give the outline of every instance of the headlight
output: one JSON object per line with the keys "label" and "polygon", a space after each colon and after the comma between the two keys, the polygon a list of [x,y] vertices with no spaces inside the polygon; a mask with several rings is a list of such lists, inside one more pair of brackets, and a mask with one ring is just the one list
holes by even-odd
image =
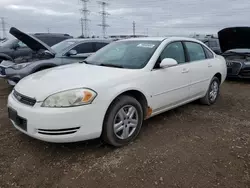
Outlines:
{"label": "headlight", "polygon": [[22,64],[17,64],[12,66],[12,68],[17,69],[21,69],[29,65],[31,63],[20,63]]}
{"label": "headlight", "polygon": [[52,95],[45,99],[45,100],[42,105],[42,107],[53,107],[57,108],[64,107],[71,107],[89,104],[94,100],[97,95],[93,90],[87,89],[71,89],[73,90],[69,90],[57,93]]}
{"label": "headlight", "polygon": [[250,65],[250,62],[246,62],[243,64],[247,65]]}

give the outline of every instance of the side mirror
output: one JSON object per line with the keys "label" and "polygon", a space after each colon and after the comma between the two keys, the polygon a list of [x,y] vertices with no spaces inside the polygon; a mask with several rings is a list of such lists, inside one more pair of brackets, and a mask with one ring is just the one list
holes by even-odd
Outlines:
{"label": "side mirror", "polygon": [[77,51],[75,50],[71,50],[65,55],[70,56],[77,55]]}
{"label": "side mirror", "polygon": [[86,58],[92,55],[94,53],[85,53],[84,52],[83,57]]}
{"label": "side mirror", "polygon": [[174,66],[178,64],[177,61],[171,58],[165,58],[165,60],[164,58],[160,64],[160,67],[163,68]]}

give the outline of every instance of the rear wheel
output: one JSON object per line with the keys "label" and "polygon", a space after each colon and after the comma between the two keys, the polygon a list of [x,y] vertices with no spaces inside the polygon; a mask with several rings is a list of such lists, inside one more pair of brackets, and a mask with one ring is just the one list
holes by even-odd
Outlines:
{"label": "rear wheel", "polygon": [[215,103],[219,95],[220,89],[220,82],[218,78],[216,77],[214,77],[211,82],[209,86],[208,90],[205,96],[200,100],[202,104],[209,105],[211,105]]}
{"label": "rear wheel", "polygon": [[143,112],[141,104],[134,98],[133,97],[124,95],[117,98],[111,105],[107,113],[104,121],[102,137],[104,141],[111,145],[118,147],[123,146],[127,144],[136,138],[139,133],[140,132],[143,120]]}

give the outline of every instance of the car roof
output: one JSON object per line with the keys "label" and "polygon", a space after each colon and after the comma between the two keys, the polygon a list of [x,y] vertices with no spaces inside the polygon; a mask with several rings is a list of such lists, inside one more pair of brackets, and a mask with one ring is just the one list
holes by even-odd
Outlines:
{"label": "car roof", "polygon": [[196,39],[187,37],[144,37],[140,38],[134,38],[124,39],[120,41],[163,41],[167,39],[170,40],[174,40],[179,41],[177,40],[184,41],[188,41],[199,42],[200,44],[200,41]]}
{"label": "car roof", "polygon": [[162,41],[168,38],[166,37],[140,37],[136,38],[131,38],[119,40],[122,41]]}
{"label": "car roof", "polygon": [[114,40],[104,39],[99,39],[85,38],[86,39],[80,38],[70,38],[72,39],[68,39],[64,41],[78,42],[111,42]]}
{"label": "car roof", "polygon": [[58,33],[31,33],[31,35],[38,36],[54,36],[63,37],[61,36],[68,37],[72,37],[72,36],[68,34]]}

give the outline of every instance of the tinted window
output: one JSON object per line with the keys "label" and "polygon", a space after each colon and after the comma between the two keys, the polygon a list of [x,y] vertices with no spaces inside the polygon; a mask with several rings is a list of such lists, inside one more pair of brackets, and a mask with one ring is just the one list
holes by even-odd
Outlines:
{"label": "tinted window", "polygon": [[72,45],[74,45],[76,42],[77,41],[65,40],[52,46],[51,48],[57,53],[61,52]]}
{"label": "tinted window", "polygon": [[206,58],[203,48],[200,44],[193,42],[185,42],[185,43],[189,57],[190,62],[191,61],[195,61],[202,60],[206,59]]}
{"label": "tinted window", "polygon": [[73,48],[72,50],[76,50],[78,54],[85,53],[91,53],[95,52],[93,46],[94,43],[83,43],[81,44],[80,44]]}
{"label": "tinted window", "polygon": [[97,51],[107,45],[108,43],[97,42],[96,44],[95,42],[95,50]]}
{"label": "tinted window", "polygon": [[184,50],[183,46],[181,42],[174,42],[170,44],[165,48],[160,56],[160,61],[161,61],[165,58],[170,58],[174,59],[179,63],[185,63],[185,57]]}
{"label": "tinted window", "polygon": [[34,36],[36,37],[43,42],[49,46],[52,46],[66,39],[66,38],[61,37],[49,36]]}
{"label": "tinted window", "polygon": [[214,56],[212,52],[205,47],[204,46],[204,50],[206,54],[207,59],[214,58]]}

